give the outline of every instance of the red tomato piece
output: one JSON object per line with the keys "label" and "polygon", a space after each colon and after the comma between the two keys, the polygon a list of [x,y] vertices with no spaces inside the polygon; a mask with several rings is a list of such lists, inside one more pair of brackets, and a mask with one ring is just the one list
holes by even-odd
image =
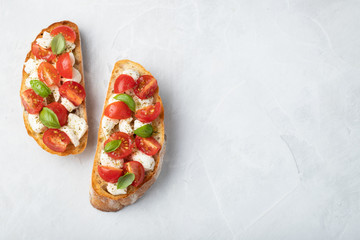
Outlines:
{"label": "red tomato piece", "polygon": [[60,33],[64,36],[65,40],[70,42],[74,43],[76,39],[76,35],[75,31],[71,28],[67,26],[63,25],[61,26],[59,26],[53,29],[50,33],[51,36],[55,36],[59,34]]}
{"label": "red tomato piece", "polygon": [[105,108],[104,115],[110,118],[115,119],[125,119],[131,117],[132,112],[131,111],[127,105],[123,102],[122,101],[118,101],[110,104]]}
{"label": "red tomato piece", "polygon": [[137,148],[141,151],[147,155],[152,156],[156,154],[161,148],[161,145],[152,137],[144,138],[137,136],[136,135],[135,141]]}
{"label": "red tomato piece", "polygon": [[83,86],[80,84],[76,82],[72,81],[67,81],[62,85],[60,86],[59,91],[61,96],[66,98],[70,101],[76,106],[79,106],[84,100],[86,96],[85,90]]}
{"label": "red tomato piece", "polygon": [[123,170],[121,169],[116,168],[112,167],[98,165],[98,172],[100,176],[104,181],[112,183],[116,183],[118,180],[123,174]]}
{"label": "red tomato piece", "polygon": [[145,99],[150,97],[153,96],[158,87],[157,81],[153,76],[149,75],[143,75],[136,81],[136,85],[134,89],[135,94],[141,99]]}
{"label": "red tomato piece", "polygon": [[115,151],[106,153],[109,154],[107,155],[114,159],[120,159],[124,158],[128,156],[132,153],[133,145],[133,144],[132,140],[128,134],[121,132],[115,132],[105,141],[104,146],[109,142],[115,140],[121,140],[121,144],[120,145]]}
{"label": "red tomato piece", "polygon": [[134,80],[131,76],[125,74],[121,74],[116,80],[114,86],[114,93],[123,93],[127,90],[132,89],[136,84]]}
{"label": "red tomato piece", "polygon": [[51,64],[47,62],[43,62],[39,65],[38,70],[38,74],[39,80],[40,80],[50,87],[51,86],[57,85],[58,87],[60,84],[60,77],[58,72],[55,67]]}
{"label": "red tomato piece", "polygon": [[56,63],[56,68],[60,75],[65,78],[70,79],[72,79],[73,76],[72,71],[72,64],[71,59],[69,53],[65,53],[61,55],[60,55]]}
{"label": "red tomato piece", "polygon": [[124,164],[124,168],[126,172],[133,173],[135,176],[135,178],[132,184],[135,187],[137,187],[143,183],[145,176],[145,171],[143,166],[140,162],[134,161],[129,161]]}
{"label": "red tomato piece", "polygon": [[53,111],[57,116],[59,122],[61,126],[62,126],[66,125],[68,117],[68,112],[66,108],[60,103],[56,102],[53,102],[46,106],[46,107]]}
{"label": "red tomato piece", "polygon": [[35,43],[33,44],[32,45],[32,52],[35,57],[39,59],[43,59],[50,62],[54,60],[56,57],[56,55],[50,50],[52,49],[46,49]]}
{"label": "red tomato piece", "polygon": [[67,146],[70,142],[70,138],[67,135],[67,134],[62,131],[58,129],[49,129],[44,132],[43,139],[44,144],[52,150],[58,152],[63,152],[66,150]]}
{"label": "red tomato piece", "polygon": [[41,96],[37,95],[33,89],[27,89],[21,93],[21,100],[24,107],[27,112],[31,114],[35,114],[39,113],[44,106],[45,106],[44,101],[44,100]]}
{"label": "red tomato piece", "polygon": [[135,117],[140,121],[144,123],[150,122],[156,119],[159,115],[161,111],[161,106],[160,102],[158,102],[154,105],[152,105],[136,111]]}

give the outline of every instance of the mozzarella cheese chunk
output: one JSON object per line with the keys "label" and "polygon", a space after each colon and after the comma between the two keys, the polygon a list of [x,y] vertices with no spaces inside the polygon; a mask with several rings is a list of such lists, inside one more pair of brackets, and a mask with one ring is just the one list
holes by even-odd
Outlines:
{"label": "mozzarella cheese chunk", "polygon": [[60,98],[59,87],[55,85],[53,86],[50,87],[50,88],[54,97],[55,101],[57,102]]}
{"label": "mozzarella cheese chunk", "polygon": [[104,152],[106,151],[102,151],[100,155],[100,161],[101,165],[106,166],[118,168],[122,168],[124,163],[124,160],[122,159],[117,160],[113,159],[109,156],[108,155],[108,154]]}
{"label": "mozzarella cheese chunk", "polygon": [[129,118],[120,120],[119,123],[119,131],[122,132],[126,133],[130,135],[134,134],[133,133],[133,129],[131,125],[132,119],[132,117]]}
{"label": "mozzarella cheese chunk", "polygon": [[139,98],[136,96],[133,97],[133,98],[135,102],[136,106],[136,110],[138,110],[149,106],[153,104],[154,100],[154,98],[152,97],[143,100]]}
{"label": "mozzarella cheese chunk", "polygon": [[126,188],[124,189],[117,189],[117,184],[108,183],[107,188],[107,190],[110,194],[115,195],[125,194],[127,193],[127,189]]}
{"label": "mozzarella cheese chunk", "polygon": [[151,123],[152,122],[148,123],[144,123],[138,120],[135,120],[134,123],[134,130],[135,130],[143,126]]}
{"label": "mozzarella cheese chunk", "polygon": [[126,69],[128,70],[124,70],[122,74],[125,74],[130,76],[136,81],[140,76],[140,75],[137,71],[130,69]]}
{"label": "mozzarella cheese chunk", "polygon": [[39,114],[28,114],[28,119],[29,125],[30,125],[34,132],[39,133],[43,132],[45,129],[46,128],[42,123],[39,118]]}
{"label": "mozzarella cheese chunk", "polygon": [[135,161],[140,162],[143,166],[145,170],[146,171],[150,171],[154,170],[155,162],[154,158],[151,156],[149,156],[138,150],[136,150],[132,155],[131,157],[133,161]]}
{"label": "mozzarella cheese chunk", "polygon": [[68,121],[67,126],[71,128],[74,132],[79,141],[84,134],[85,134],[88,129],[88,126],[85,120],[85,119],[82,118],[76,115],[77,114],[70,113],[68,116]]}
{"label": "mozzarella cheese chunk", "polygon": [[67,41],[66,42],[65,51],[67,52],[71,52],[74,48],[75,50],[76,45],[74,43]]}
{"label": "mozzarella cheese chunk", "polygon": [[36,79],[38,79],[38,75],[37,71],[38,67],[44,60],[31,59],[31,57],[26,63],[25,61],[24,67],[25,65],[24,71],[29,75],[26,80],[25,83],[25,84],[27,88],[31,88],[30,81]]}
{"label": "mozzarella cheese chunk", "polygon": [[36,43],[42,47],[45,48],[49,48],[51,46],[51,42],[53,38],[50,34],[50,33],[46,31],[42,34],[44,35],[40,38],[36,39]]}
{"label": "mozzarella cheese chunk", "polygon": [[73,53],[71,51],[69,54],[72,65],[73,67],[75,63],[75,57]]}
{"label": "mozzarella cheese chunk", "polygon": [[112,119],[106,116],[104,116],[102,120],[102,129],[105,136],[108,136],[113,128],[114,128],[115,125],[119,123],[119,120],[117,119]]}
{"label": "mozzarella cheese chunk", "polygon": [[69,111],[67,112],[72,112],[73,110],[77,108],[77,106],[76,106],[70,101],[66,98],[65,97],[61,97],[61,104]]}
{"label": "mozzarella cheese chunk", "polygon": [[71,128],[67,126],[64,126],[59,129],[64,132],[65,132],[70,139],[74,146],[77,147],[80,143],[78,138],[74,130]]}
{"label": "mozzarella cheese chunk", "polygon": [[72,81],[79,83],[81,82],[82,77],[80,73],[77,69],[73,67],[72,70],[72,75],[73,75],[72,79],[62,78],[62,80],[63,82]]}
{"label": "mozzarella cheese chunk", "polygon": [[115,102],[120,101],[113,98],[115,97],[115,96],[119,94],[112,94],[109,99],[108,101],[108,105]]}

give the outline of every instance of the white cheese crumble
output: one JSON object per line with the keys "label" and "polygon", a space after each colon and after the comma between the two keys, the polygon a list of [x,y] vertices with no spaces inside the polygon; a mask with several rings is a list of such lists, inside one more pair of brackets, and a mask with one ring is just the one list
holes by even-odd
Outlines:
{"label": "white cheese crumble", "polygon": [[43,125],[39,118],[39,114],[28,114],[28,119],[29,125],[30,125],[34,132],[39,133],[44,131],[46,127]]}
{"label": "white cheese crumble", "polygon": [[125,74],[130,76],[136,81],[140,76],[140,75],[137,71],[130,69],[126,69],[128,70],[124,70],[122,74]]}
{"label": "white cheese crumble", "polygon": [[106,136],[108,136],[113,128],[114,128],[115,125],[119,123],[119,120],[117,119],[112,119],[106,116],[104,116],[102,120],[102,126],[103,134]]}
{"label": "white cheese crumble", "polygon": [[129,118],[120,120],[119,125],[119,131],[122,132],[126,133],[130,135],[134,134],[133,133],[133,129],[131,125],[132,119],[132,117]]}
{"label": "white cheese crumble", "polygon": [[71,51],[69,54],[72,65],[73,67],[75,63],[75,57],[73,53]]}
{"label": "white cheese crumble", "polygon": [[108,105],[115,102],[120,101],[113,98],[115,97],[115,96],[119,94],[112,94],[109,99],[108,101]]}
{"label": "white cheese crumble", "polygon": [[143,100],[139,98],[136,96],[133,97],[133,98],[135,102],[136,106],[136,110],[138,110],[149,106],[153,104],[154,100],[154,98],[152,97]]}
{"label": "white cheese crumble", "polygon": [[111,158],[108,154],[103,151],[102,150],[100,157],[100,161],[101,165],[106,166],[118,168],[122,168],[124,163],[124,160],[122,159],[116,160]]}
{"label": "white cheese crumble", "polygon": [[117,189],[117,184],[108,183],[107,188],[107,190],[110,194],[115,195],[125,194],[127,193],[127,189],[126,188],[124,189]]}
{"label": "white cheese crumble", "polygon": [[44,48],[50,48],[51,44],[51,42],[53,38],[50,34],[50,33],[46,31],[42,34],[44,35],[40,38],[37,38],[36,41],[37,44]]}
{"label": "white cheese crumble", "polygon": [[65,51],[68,52],[70,52],[75,49],[76,45],[74,43],[67,41],[66,42]]}
{"label": "white cheese crumble", "polygon": [[67,112],[72,112],[73,110],[77,108],[77,106],[76,106],[70,101],[66,98],[65,97],[61,97],[61,104],[69,111]]}
{"label": "white cheese crumble", "polygon": [[68,121],[67,126],[71,128],[74,132],[79,141],[81,138],[86,132],[88,128],[88,126],[85,120],[85,119],[82,118],[72,113],[71,112],[68,116]]}
{"label": "white cheese crumble", "polygon": [[147,123],[144,123],[138,120],[135,120],[134,123],[134,130],[135,130],[145,125],[150,124],[151,124],[151,122]]}
{"label": "white cheese crumble", "polygon": [[64,132],[65,132],[70,139],[74,146],[77,147],[80,143],[78,137],[76,135],[75,131],[71,128],[68,126],[64,126],[59,129]]}
{"label": "white cheese crumble", "polygon": [[53,86],[50,87],[50,88],[52,92],[54,98],[56,102],[60,99],[59,87],[55,85]]}
{"label": "white cheese crumble", "polygon": [[25,61],[24,67],[25,65],[24,71],[29,75],[26,80],[25,82],[25,86],[28,88],[31,88],[30,81],[36,79],[38,79],[38,75],[37,71],[38,67],[44,60],[31,59],[31,57],[26,63]]}
{"label": "white cheese crumble", "polygon": [[151,156],[149,156],[138,150],[134,152],[131,157],[133,161],[135,161],[140,162],[143,166],[145,170],[146,171],[150,171],[154,170],[155,162],[154,158]]}

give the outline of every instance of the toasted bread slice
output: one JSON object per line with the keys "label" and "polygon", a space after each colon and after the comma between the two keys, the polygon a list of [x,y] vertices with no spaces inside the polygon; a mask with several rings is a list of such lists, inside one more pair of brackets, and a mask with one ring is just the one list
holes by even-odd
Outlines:
{"label": "toasted bread slice", "polygon": [[[82,152],[85,148],[87,144],[88,132],[87,130],[80,140],[80,144],[76,148],[73,144],[69,144],[64,152],[57,152],[52,150],[45,145],[42,138],[44,133],[36,133],[31,127],[28,121],[28,114],[24,109],[23,114],[24,123],[29,136],[34,138],[37,143],[45,150],[50,153],[59,155],[60,156],[64,156],[72,154],[78,154]],[[76,60],[74,66],[80,73],[82,78],[80,83],[85,89],[85,83],[83,69],[83,61],[82,57],[81,44],[80,33],[76,24],[72,22],[68,21],[60,21],[62,22],[57,22],[42,30],[35,39],[30,46],[37,41],[35,40],[41,37],[45,31],[49,32],[56,27],[63,25],[71,27],[76,33],[76,38],[75,42],[74,42],[76,46],[73,52],[75,59]],[[82,119],[83,117],[87,123],[86,103],[86,98],[82,104],[78,106]],[[20,95],[26,89],[25,82],[29,75],[25,71],[25,64],[23,68],[22,81],[20,91]],[[31,50],[30,50],[25,59],[25,62],[27,62],[29,58],[35,58]]]}
{"label": "toasted bread slice", "polygon": [[[161,103],[161,112],[158,118],[153,123],[154,130],[157,132],[157,141],[161,144],[162,148],[157,154],[153,156],[155,161],[155,166],[153,171],[146,172],[145,178],[142,184],[138,187],[128,186],[126,194],[118,195],[113,195],[106,191],[106,183],[99,175],[97,171],[97,167],[100,163],[100,156],[104,142],[106,139],[102,131],[102,124],[100,124],[98,135],[98,139],[97,148],[94,161],[92,175],[90,193],[90,203],[96,208],[102,211],[117,211],[128,205],[132,204],[140,198],[151,186],[156,180],[160,173],[165,152],[166,144],[164,124],[164,110],[162,102],[157,89],[157,91],[154,95],[154,100]],[[125,70],[131,69],[137,71],[141,75],[152,75],[144,67],[137,63],[127,60],[121,60],[116,62],[111,76],[105,102],[104,107],[104,111],[106,107],[113,90],[115,81],[120,74]],[[103,114],[101,120],[102,120],[104,116]]]}

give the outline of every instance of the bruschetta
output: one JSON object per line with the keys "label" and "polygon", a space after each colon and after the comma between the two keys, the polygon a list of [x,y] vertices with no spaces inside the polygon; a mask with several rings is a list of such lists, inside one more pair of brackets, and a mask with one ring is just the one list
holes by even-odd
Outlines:
{"label": "bruschetta", "polygon": [[160,173],[165,149],[164,110],[158,87],[157,80],[139,64],[128,60],[121,60],[116,62],[111,76],[107,93],[98,134],[97,148],[94,161],[92,175],[90,193],[90,202],[96,208],[103,211],[117,211],[128,205],[132,204],[144,194],[156,180]]}
{"label": "bruschetta", "polygon": [[43,149],[50,153],[62,156],[81,153],[85,148],[87,143],[88,129],[85,98],[86,96],[81,47],[80,35],[77,24],[67,21],[61,21],[53,24],[41,31],[31,45],[31,49],[27,55],[24,63],[22,75],[22,81],[20,91],[20,96],[23,107],[23,117],[25,126],[28,133]]}

